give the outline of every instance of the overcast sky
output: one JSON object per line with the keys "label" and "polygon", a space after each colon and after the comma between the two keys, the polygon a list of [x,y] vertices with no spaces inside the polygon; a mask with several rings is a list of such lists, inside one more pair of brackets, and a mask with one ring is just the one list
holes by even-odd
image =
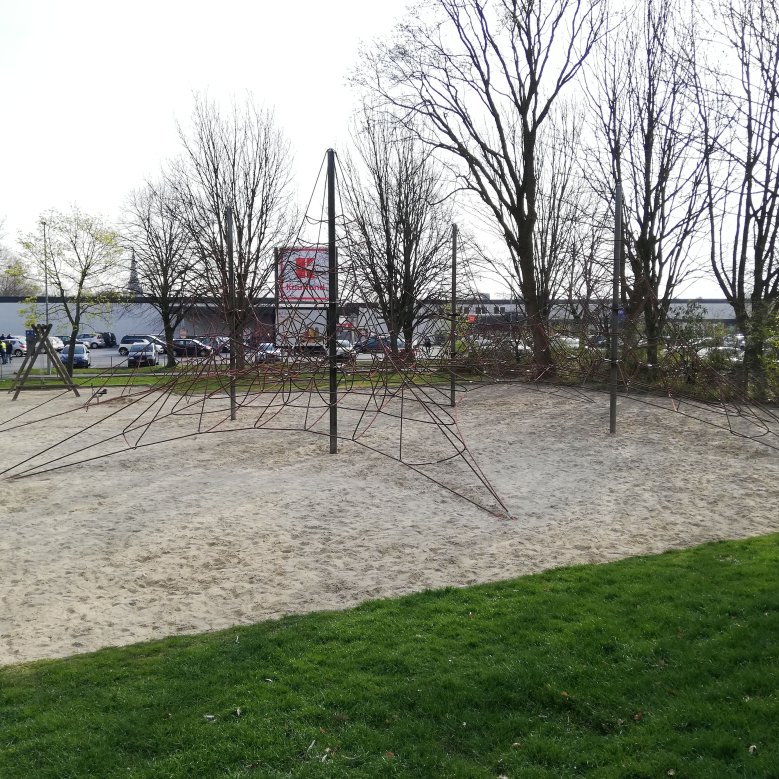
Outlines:
{"label": "overcast sky", "polygon": [[310,193],[326,148],[344,146],[355,96],[345,82],[357,59],[359,45],[387,35],[402,17],[407,0],[244,0],[223,0],[219,3],[196,0],[135,0],[121,3],[110,0],[0,0],[0,220],[5,219],[5,244],[14,244],[18,232],[36,230],[40,214],[50,208],[65,210],[75,203],[84,211],[115,219],[127,194],[159,171],[163,161],[179,152],[175,122],[188,123],[195,91],[205,92],[227,108],[235,95],[241,102],[249,89],[258,103],[275,110],[277,123],[290,140],[295,160],[295,178],[302,198]]}
{"label": "overcast sky", "polygon": [[[290,140],[295,160],[294,174],[302,206],[310,195],[326,148],[345,149],[356,96],[346,81],[356,63],[360,45],[390,34],[395,23],[402,19],[409,0],[223,0],[220,4],[200,0],[0,0],[0,223],[4,219],[2,242],[14,247],[18,233],[38,230],[40,214],[50,209],[66,210],[75,203],[83,211],[116,220],[130,191],[157,175],[164,161],[180,151],[175,122],[188,123],[196,90],[227,106],[250,90],[257,103],[275,110],[277,124]],[[715,283],[698,284],[680,294],[722,297]]]}

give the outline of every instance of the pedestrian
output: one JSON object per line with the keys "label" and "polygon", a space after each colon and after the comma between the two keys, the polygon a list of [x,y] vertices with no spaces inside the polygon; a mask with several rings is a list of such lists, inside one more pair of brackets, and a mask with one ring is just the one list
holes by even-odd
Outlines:
{"label": "pedestrian", "polygon": [[4,340],[4,336],[0,336],[0,358],[1,364],[5,365],[8,361],[6,349],[6,341]]}

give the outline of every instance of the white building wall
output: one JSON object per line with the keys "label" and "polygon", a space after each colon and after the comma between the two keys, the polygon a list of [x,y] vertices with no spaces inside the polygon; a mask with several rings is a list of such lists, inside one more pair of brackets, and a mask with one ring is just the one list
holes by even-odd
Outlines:
{"label": "white building wall", "polygon": [[[124,334],[158,332],[162,329],[161,319],[155,309],[148,304],[139,303],[130,305],[113,305],[98,313],[88,314],[82,319],[81,332],[114,332],[119,340]],[[26,328],[25,323],[30,307],[19,301],[0,301],[0,333],[19,335],[24,335]],[[53,325],[52,333],[69,333],[70,327],[65,317],[57,315],[55,306],[50,305],[50,321]],[[37,306],[37,318],[39,323],[45,322],[45,306],[40,302]]]}
{"label": "white building wall", "polygon": [[[162,333],[162,323],[158,311],[146,303],[108,305],[104,310],[86,315],[82,321],[81,332],[114,332],[119,341],[124,335],[138,333]],[[301,332],[305,325],[310,325],[323,331],[325,319],[324,310],[302,309],[287,313],[282,309],[279,313],[279,334]],[[30,308],[19,300],[0,300],[0,334],[23,335],[26,329],[24,322]],[[360,313],[347,318],[359,332],[373,332],[386,335],[387,327],[375,309],[361,308]],[[723,300],[699,300],[700,305],[705,309],[704,319],[720,321],[733,321],[734,315],[732,307]],[[470,308],[470,313],[475,312],[476,306],[485,306],[488,314],[492,314],[496,305],[509,313],[517,310],[516,302],[508,300],[492,300],[487,303],[483,301],[459,304],[458,308]],[[182,323],[180,330],[187,330],[189,335],[199,335],[206,325],[203,315],[193,316]],[[66,319],[56,316],[56,306],[52,303],[50,310],[54,334],[70,332]],[[680,300],[672,303],[671,312],[683,311],[688,301]],[[44,322],[44,304],[40,301],[37,305],[38,322]],[[216,324],[211,323],[207,329],[216,328]],[[558,308],[561,318],[564,313]]]}

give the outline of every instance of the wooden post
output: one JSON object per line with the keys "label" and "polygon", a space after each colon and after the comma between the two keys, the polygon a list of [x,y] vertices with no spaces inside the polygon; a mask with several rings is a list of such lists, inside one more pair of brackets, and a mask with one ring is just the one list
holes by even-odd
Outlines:
{"label": "wooden post", "polygon": [[[62,363],[60,358],[53,349],[48,339],[52,324],[34,325],[35,339],[32,349],[28,351],[17,374],[16,378],[9,389],[9,392],[14,392],[12,400],[16,400],[22,389],[67,389],[73,391],[76,396],[80,396],[75,384]],[[62,384],[52,384],[48,383],[38,386],[24,386],[29,378],[32,369],[38,357],[45,353],[48,357],[50,364],[54,365],[58,375],[62,381]]]}

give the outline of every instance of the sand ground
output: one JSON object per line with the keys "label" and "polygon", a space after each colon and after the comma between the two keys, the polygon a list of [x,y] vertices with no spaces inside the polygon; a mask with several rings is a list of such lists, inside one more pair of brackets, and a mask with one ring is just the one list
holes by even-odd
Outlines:
{"label": "sand ground", "polygon": [[[291,430],[250,429],[258,412],[242,407],[233,432],[176,437],[222,424],[224,405],[205,418],[192,405],[171,416],[151,396],[133,404],[115,397],[84,410],[84,398],[60,397],[39,408],[41,393],[0,397],[0,469],[16,474],[51,459],[41,474],[0,482],[0,664],[61,656],[172,635],[212,630],[293,613],[348,607],[365,600],[444,586],[499,580],[571,563],[588,563],[779,531],[779,452],[714,426],[732,423],[736,432],[755,432],[748,419],[696,412],[704,421],[626,398],[620,399],[618,435],[608,434],[608,396],[503,385],[462,394],[455,412],[457,427],[405,423],[403,458],[414,462],[445,455],[455,430],[510,512],[510,519],[497,516],[370,448],[346,440],[329,456],[327,437]],[[460,458],[421,468],[486,508],[498,509],[495,500]],[[360,441],[397,455],[399,414],[366,416],[353,410],[350,423]],[[317,410],[302,405],[277,412],[279,426],[299,424],[301,413],[315,419]],[[116,454],[53,471],[50,466],[115,450]],[[421,421],[430,411],[416,415],[407,401],[404,413]],[[308,426],[323,432],[327,419],[317,419]],[[146,447],[155,437],[175,439]],[[380,409],[392,413],[396,400]]]}

